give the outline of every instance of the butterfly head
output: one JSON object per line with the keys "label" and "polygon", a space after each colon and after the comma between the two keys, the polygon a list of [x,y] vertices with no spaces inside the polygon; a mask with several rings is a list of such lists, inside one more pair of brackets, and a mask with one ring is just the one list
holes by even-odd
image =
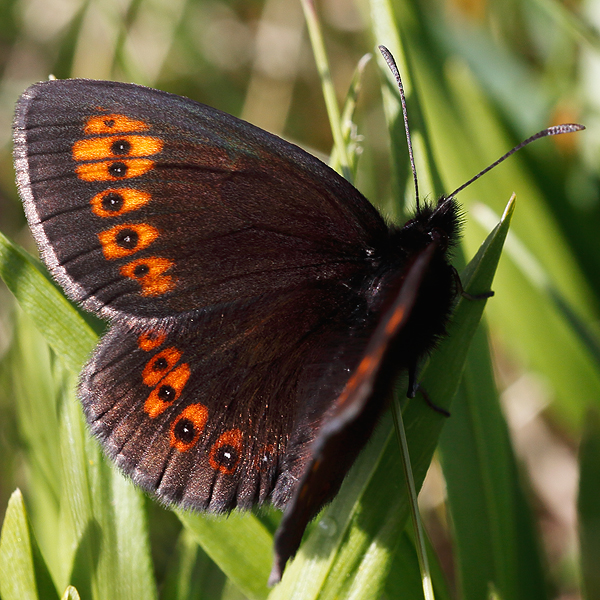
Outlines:
{"label": "butterfly head", "polygon": [[454,247],[460,238],[462,222],[462,217],[460,208],[454,196],[447,197],[442,196],[436,205],[422,204],[411,219],[401,227],[397,228],[394,234],[400,244],[396,245],[410,251],[418,251],[433,242],[437,243],[439,253],[446,254]]}

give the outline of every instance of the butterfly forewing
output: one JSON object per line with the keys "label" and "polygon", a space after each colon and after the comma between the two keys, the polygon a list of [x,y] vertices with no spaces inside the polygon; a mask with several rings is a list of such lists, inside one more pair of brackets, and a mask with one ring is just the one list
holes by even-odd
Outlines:
{"label": "butterfly forewing", "polygon": [[30,88],[19,102],[15,124],[15,151],[18,180],[32,227],[49,267],[73,298],[102,315],[164,318],[204,307],[292,288],[306,281],[333,278],[350,282],[364,266],[365,252],[387,235],[387,227],[376,211],[351,185],[310,155],[270,134],[209,107],[170,94],[132,85],[81,80],[49,81]]}
{"label": "butterfly forewing", "polygon": [[249,302],[241,300],[219,310],[207,311],[186,322],[147,329],[124,324],[114,325],[99,346],[83,374],[80,391],[89,424],[111,457],[139,484],[168,501],[199,509],[224,510],[239,506],[247,507],[269,499],[281,507],[287,502],[306,465],[309,447],[329,406],[327,399],[339,392],[358,359],[364,342],[359,331],[340,351],[339,339],[360,302],[350,301],[346,287],[332,283],[320,283],[290,293]]}

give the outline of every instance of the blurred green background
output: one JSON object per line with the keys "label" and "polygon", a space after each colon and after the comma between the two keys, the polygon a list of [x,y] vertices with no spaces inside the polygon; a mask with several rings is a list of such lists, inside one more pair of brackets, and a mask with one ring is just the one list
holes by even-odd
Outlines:
{"label": "blurred green background", "polygon": [[[600,347],[598,336],[600,292],[600,0],[561,2],[549,0],[416,0],[410,1],[324,0],[316,4],[338,98],[343,103],[359,59],[382,42],[396,51],[398,30],[406,55],[400,66],[408,69],[409,104],[417,103],[415,146],[423,194],[431,199],[455,188],[518,142],[546,126],[562,122],[582,122],[586,132],[536,142],[460,195],[466,208],[465,253],[472,257],[514,190],[519,198],[512,229],[494,286],[496,296],[486,308],[494,375],[516,452],[519,475],[534,518],[525,525],[537,531],[543,574],[522,574],[524,579],[540,577],[542,591],[522,597],[598,598],[600,582],[594,582],[589,565],[600,565],[600,424]],[[36,255],[16,191],[11,156],[11,122],[15,101],[27,86],[50,75],[130,81],[185,95],[245,119],[302,146],[326,160],[332,149],[332,135],[300,3],[293,0],[87,0],[0,0],[0,231]],[[62,526],[48,515],[61,513],[60,496],[69,479],[50,458],[60,445],[57,397],[72,390],[73,382],[21,312],[5,287],[0,288],[0,516],[16,486],[21,488],[36,537],[58,590],[67,579],[53,554]],[[395,144],[404,145],[401,128],[394,128],[391,141],[381,92],[382,79],[375,60],[366,66],[354,119],[353,149],[360,148],[356,186],[389,217],[398,220],[413,200],[410,177]],[[148,514],[153,580],[162,598],[222,598],[255,597],[247,589],[241,593],[191,540],[171,513],[145,498],[143,510]],[[453,541],[459,517],[448,512],[440,463],[435,461],[421,497],[423,510],[449,596],[478,597],[464,581],[465,548]],[[389,580],[373,597],[420,597]],[[78,588],[83,597],[103,597],[103,591],[88,582]],[[439,173],[431,177],[423,163],[427,147]],[[446,441],[441,453],[445,470],[453,447]],[[580,553],[578,519],[586,525]],[[578,448],[583,434],[585,452],[579,461]],[[304,597],[328,597],[319,589]],[[117,595],[137,598],[135,589]],[[34,397],[36,410],[23,408]],[[580,477],[582,490],[577,509]]]}

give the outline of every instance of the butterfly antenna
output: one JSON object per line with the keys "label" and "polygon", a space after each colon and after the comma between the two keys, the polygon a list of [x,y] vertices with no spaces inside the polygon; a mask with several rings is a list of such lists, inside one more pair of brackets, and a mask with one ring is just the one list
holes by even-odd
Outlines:
{"label": "butterfly antenna", "polygon": [[413,151],[408,120],[406,104],[403,86],[400,74],[395,61],[389,50],[384,45],[379,45],[378,47],[388,66],[395,78],[399,89],[405,129],[409,155],[415,189],[416,205],[416,211],[419,212],[420,205],[419,201],[418,182],[414,160]]}
{"label": "butterfly antenna", "polygon": [[548,136],[557,135],[579,131],[585,129],[584,125],[576,124],[560,124],[562,125],[552,126],[539,132],[523,141],[486,168],[481,171],[465,183],[451,193],[447,198],[453,197],[489,171],[501,163],[513,154],[530,143],[540,138]]}

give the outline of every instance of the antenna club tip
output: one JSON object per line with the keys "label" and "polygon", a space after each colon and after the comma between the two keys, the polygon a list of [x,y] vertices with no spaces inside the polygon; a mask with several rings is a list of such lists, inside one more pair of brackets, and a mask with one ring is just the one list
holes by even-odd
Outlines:
{"label": "antenna club tip", "polygon": [[547,130],[549,135],[556,135],[580,131],[587,128],[583,125],[575,123],[567,123],[549,127]]}
{"label": "antenna club tip", "polygon": [[391,53],[387,47],[383,45],[378,45],[378,48],[380,52],[388,64],[389,65],[390,65],[395,62]]}

